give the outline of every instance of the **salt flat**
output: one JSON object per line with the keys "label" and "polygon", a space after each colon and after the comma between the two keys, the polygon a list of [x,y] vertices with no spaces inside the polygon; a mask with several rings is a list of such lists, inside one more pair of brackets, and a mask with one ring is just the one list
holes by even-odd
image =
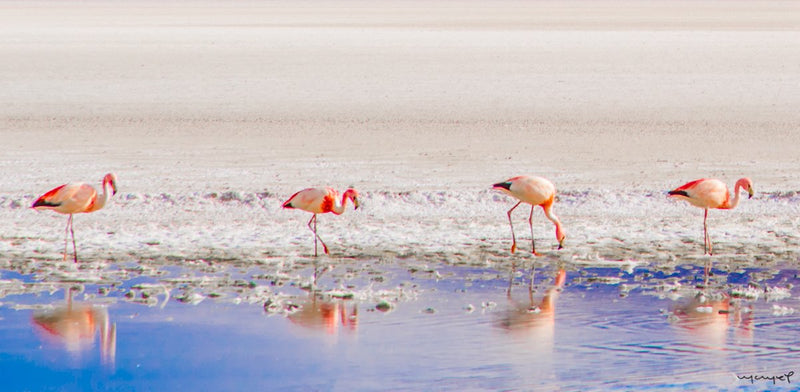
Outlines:
{"label": "salt flat", "polygon": [[[702,254],[701,211],[666,199],[662,192],[696,178],[714,176],[731,184],[742,175],[752,177],[758,194],[734,211],[712,212],[711,234],[724,258],[743,261],[796,262],[798,245],[798,128],[800,124],[800,6],[792,2],[439,2],[238,2],[140,2],[114,3],[5,2],[0,7],[0,179],[1,251],[10,258],[58,258],[65,218],[26,209],[37,195],[67,181],[98,181],[108,170],[119,174],[120,194],[105,211],[76,218],[79,246],[89,258],[162,256],[256,258],[308,254],[311,248],[306,214],[279,210],[280,203],[295,191],[310,185],[355,186],[366,196],[364,212],[321,218],[323,234],[337,256],[440,255],[474,261],[506,259],[509,235],[504,211],[514,203],[487,189],[493,183],[524,172],[549,177],[562,193],[556,208],[568,232],[567,249],[549,253],[561,260],[587,262],[609,259],[668,259]],[[535,230],[542,247],[555,244],[552,228],[537,214]],[[526,233],[523,214],[519,212],[518,233]]]}

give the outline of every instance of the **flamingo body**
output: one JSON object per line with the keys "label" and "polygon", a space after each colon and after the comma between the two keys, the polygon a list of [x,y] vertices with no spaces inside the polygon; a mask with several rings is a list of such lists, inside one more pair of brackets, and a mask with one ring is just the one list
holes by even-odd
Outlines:
{"label": "flamingo body", "polygon": [[356,210],[359,206],[358,193],[355,189],[347,189],[342,196],[341,201],[338,200],[338,194],[333,188],[327,187],[322,188],[307,188],[296,193],[281,205],[284,208],[304,210],[313,214],[312,218],[308,222],[309,229],[314,232],[315,240],[315,257],[318,255],[317,250],[317,239],[323,245],[324,253],[329,254],[328,247],[318,235],[316,227],[317,214],[326,213],[330,212],[339,215],[345,211],[348,200],[352,201]]}
{"label": "flamingo body", "polygon": [[509,179],[504,182],[494,184],[492,189],[497,189],[519,200],[517,204],[508,211],[509,222],[511,226],[512,236],[512,244],[511,253],[515,252],[516,248],[516,243],[511,214],[514,209],[521,203],[526,203],[531,205],[531,213],[529,219],[529,224],[531,229],[532,253],[537,254],[535,250],[535,242],[533,238],[532,218],[533,212],[535,206],[540,206],[543,210],[547,219],[554,223],[556,230],[556,238],[559,243],[559,249],[563,248],[563,242],[566,237],[559,219],[552,211],[552,207],[555,199],[556,191],[555,186],[548,180],[542,177],[530,176],[518,176]]}
{"label": "flamingo body", "polygon": [[96,210],[97,192],[93,186],[83,183],[70,183],[58,187],[46,193],[37,199],[32,206],[36,210],[50,210],[64,214],[69,214],[89,212]]}
{"label": "flamingo body", "polygon": [[[37,210],[49,210],[69,215],[66,230],[72,233],[74,253],[74,261],[77,262],[77,255],[72,224],[73,214],[78,213],[89,213],[102,209],[106,204],[110,197],[116,193],[116,183],[117,179],[116,175],[112,173],[107,173],[102,180],[102,187],[103,193],[99,194],[97,190],[91,185],[81,182],[64,184],[49,191],[35,200],[31,207]],[[64,260],[66,260],[66,243],[67,239],[65,237],[65,243]]]}
{"label": "flamingo body", "polygon": [[707,218],[709,209],[732,209],[738,206],[740,199],[740,190],[744,190],[748,192],[748,197],[751,198],[754,192],[750,178],[741,178],[735,183],[734,192],[734,197],[731,201],[727,185],[721,181],[716,179],[701,179],[689,182],[675,189],[668,192],[669,196],[684,200],[697,207],[704,209],[704,252],[708,254],[712,254],[712,245],[707,228]]}
{"label": "flamingo body", "polygon": [[[309,188],[298,192],[291,196],[283,205],[284,208],[294,208],[317,214],[330,212],[337,213],[335,209],[338,194],[333,188],[327,187],[325,188]],[[345,204],[347,199],[345,197],[341,204]],[[343,211],[338,212],[340,215]]]}
{"label": "flamingo body", "polygon": [[715,209],[730,208],[730,199],[727,186],[722,181],[715,179],[700,179],[688,183],[670,192],[670,195],[676,197],[683,199],[695,206],[701,208]]}

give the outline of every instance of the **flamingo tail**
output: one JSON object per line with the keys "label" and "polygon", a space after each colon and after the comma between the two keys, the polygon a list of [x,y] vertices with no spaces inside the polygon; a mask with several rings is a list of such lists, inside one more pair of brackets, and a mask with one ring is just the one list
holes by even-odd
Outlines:
{"label": "flamingo tail", "polygon": [[493,188],[502,188],[508,190],[510,190],[510,188],[512,184],[511,182],[500,182],[502,183],[497,183],[493,185]]}
{"label": "flamingo tail", "polygon": [[61,203],[54,203],[44,199],[45,198],[41,198],[37,200],[36,200],[32,206],[32,208],[43,207],[57,207],[61,205]]}

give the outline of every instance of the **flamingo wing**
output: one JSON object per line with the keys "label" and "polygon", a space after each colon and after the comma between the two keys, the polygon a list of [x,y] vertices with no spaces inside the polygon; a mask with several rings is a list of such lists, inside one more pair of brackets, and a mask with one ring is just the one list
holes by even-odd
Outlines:
{"label": "flamingo wing", "polygon": [[32,208],[39,209],[44,209],[52,207],[57,207],[61,205],[63,201],[64,191],[67,184],[55,188],[49,191],[41,196],[33,203]]}
{"label": "flamingo wing", "polygon": [[60,213],[69,214],[91,211],[97,199],[97,191],[90,185],[83,183],[72,183],[63,185],[52,190],[43,195],[35,201],[32,207],[36,209],[49,209]]}
{"label": "flamingo wing", "polygon": [[729,203],[729,196],[727,186],[721,181],[714,179],[700,179],[688,183],[669,192],[670,196],[682,197],[693,205],[702,208],[718,208]]}
{"label": "flamingo wing", "polygon": [[551,182],[543,178],[533,176],[527,177],[519,177],[512,181],[512,185],[510,190],[513,195],[523,202],[533,205],[542,205],[548,202],[552,203],[555,195],[555,187]]}
{"label": "flamingo wing", "polygon": [[694,189],[700,184],[708,180],[704,178],[689,182],[673,190],[669,191],[669,195],[674,196],[679,196],[690,197],[689,194],[690,190]]}

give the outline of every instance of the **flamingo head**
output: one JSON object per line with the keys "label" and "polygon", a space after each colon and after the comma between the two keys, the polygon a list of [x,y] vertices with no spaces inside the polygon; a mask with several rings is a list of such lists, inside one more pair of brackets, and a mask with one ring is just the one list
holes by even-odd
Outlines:
{"label": "flamingo head", "polygon": [[354,209],[358,209],[359,207],[359,199],[358,201],[359,196],[358,192],[354,189],[350,188],[344,192],[344,197],[351,200],[352,201],[354,205]]}
{"label": "flamingo head", "polygon": [[112,190],[112,195],[115,195],[117,191],[117,186],[116,184],[117,180],[117,176],[113,173],[109,173],[104,176],[103,181],[103,186],[105,187],[107,183],[111,186]]}
{"label": "flamingo head", "polygon": [[752,198],[754,191],[752,185],[752,181],[748,178],[745,177],[738,180],[735,185],[737,188],[740,187],[744,189],[748,192],[748,198]]}

